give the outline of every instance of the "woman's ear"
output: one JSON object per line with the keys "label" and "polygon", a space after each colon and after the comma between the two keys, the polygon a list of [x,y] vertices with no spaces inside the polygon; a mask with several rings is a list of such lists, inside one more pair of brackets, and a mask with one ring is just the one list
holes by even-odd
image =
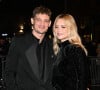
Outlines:
{"label": "woman's ear", "polygon": [[34,22],[34,19],[32,17],[31,19],[31,23],[33,26]]}

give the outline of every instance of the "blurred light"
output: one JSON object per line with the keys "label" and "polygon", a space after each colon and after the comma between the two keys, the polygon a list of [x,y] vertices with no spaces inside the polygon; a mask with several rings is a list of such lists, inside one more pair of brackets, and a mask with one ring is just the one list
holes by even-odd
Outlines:
{"label": "blurred light", "polygon": [[20,29],[24,29],[24,26],[22,25],[21,24]]}
{"label": "blurred light", "polygon": [[91,32],[91,40],[93,40],[93,37]]}
{"label": "blurred light", "polygon": [[2,33],[2,36],[8,36],[8,34],[6,33]]}
{"label": "blurred light", "polygon": [[19,31],[19,33],[23,33],[24,32],[21,28]]}
{"label": "blurred light", "polygon": [[22,23],[19,27],[19,32],[18,30],[19,34],[23,34],[24,32],[24,25]]}

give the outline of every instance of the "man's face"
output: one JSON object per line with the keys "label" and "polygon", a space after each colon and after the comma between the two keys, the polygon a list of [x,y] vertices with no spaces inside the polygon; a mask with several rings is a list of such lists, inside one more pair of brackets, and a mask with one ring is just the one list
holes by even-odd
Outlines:
{"label": "man's face", "polygon": [[46,33],[48,29],[51,24],[50,18],[47,14],[43,14],[39,13],[41,14],[36,14],[36,15],[33,19],[32,17],[31,23],[32,21],[33,27],[34,29],[32,30],[34,30],[38,33],[41,34],[45,34]]}

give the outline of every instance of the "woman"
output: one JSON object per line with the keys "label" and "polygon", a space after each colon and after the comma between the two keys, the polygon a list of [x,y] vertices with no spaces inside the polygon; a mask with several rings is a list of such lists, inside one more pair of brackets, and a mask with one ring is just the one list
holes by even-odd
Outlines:
{"label": "woman", "polygon": [[87,51],[83,45],[77,31],[77,26],[75,20],[72,15],[66,14],[61,14],[57,16],[54,22],[53,28],[53,32],[54,36],[53,43],[54,47],[53,45],[54,52],[57,57],[56,59],[57,59],[55,63],[55,65],[53,77],[53,84],[56,88],[58,90],[86,90],[87,86],[87,63],[86,58],[87,58],[86,54],[87,56]]}

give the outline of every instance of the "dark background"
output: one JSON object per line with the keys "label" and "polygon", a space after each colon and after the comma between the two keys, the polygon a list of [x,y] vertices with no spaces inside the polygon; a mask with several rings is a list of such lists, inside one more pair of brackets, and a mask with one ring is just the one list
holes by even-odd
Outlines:
{"label": "dark background", "polygon": [[[0,0],[0,34],[5,33],[7,33],[11,34],[16,33],[19,29],[19,25],[23,23],[26,28],[30,26],[30,18],[32,14],[32,10],[37,6],[42,5],[44,5],[48,7],[52,10],[53,14],[52,15],[52,21],[54,20],[55,16],[59,14],[64,12],[72,14],[75,18],[79,28],[79,31],[80,35],[84,36],[85,35],[91,35],[92,33],[92,39],[95,41],[100,41],[100,9],[100,0]],[[26,31],[28,31],[27,28]]]}
{"label": "dark background", "polygon": [[[56,16],[61,13],[67,13],[72,14],[75,18],[78,26],[78,30],[81,37],[82,37],[83,43],[86,38],[88,40],[90,37],[90,41],[84,44],[89,53],[91,53],[87,55],[92,56],[89,60],[90,60],[89,64],[90,68],[90,72],[91,78],[90,76],[91,81],[90,86],[91,90],[100,90],[100,58],[94,57],[92,57],[98,55],[95,53],[97,45],[96,43],[100,42],[100,0],[0,0],[0,72],[1,70],[0,77],[0,89],[4,88],[3,90],[5,90],[5,85],[3,80],[2,77],[2,69],[5,67],[2,65],[5,65],[5,56],[7,55],[10,43],[14,35],[19,34],[20,26],[21,25],[25,26],[24,27],[24,32],[28,32],[30,30],[31,26],[30,20],[32,13],[33,9],[37,6],[42,5],[49,7],[52,11],[52,22],[53,22]],[[8,34],[8,36],[4,37],[3,38],[2,34]],[[48,34],[52,34],[52,30],[50,30],[49,29]],[[53,27],[49,28],[52,29],[52,28]],[[10,37],[12,38],[9,38]]]}

